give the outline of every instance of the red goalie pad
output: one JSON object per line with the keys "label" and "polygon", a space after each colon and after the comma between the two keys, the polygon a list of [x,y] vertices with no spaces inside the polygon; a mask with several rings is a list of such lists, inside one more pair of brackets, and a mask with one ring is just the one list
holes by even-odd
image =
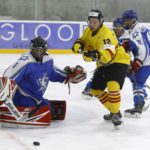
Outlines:
{"label": "red goalie pad", "polygon": [[17,86],[15,82],[15,81],[12,80],[8,77],[0,77],[0,100],[2,101],[8,99],[6,100],[11,99],[12,99],[13,96],[16,90]]}
{"label": "red goalie pad", "polygon": [[[38,107],[16,107],[17,109],[23,116],[21,119],[17,120],[15,117],[6,106],[2,105],[0,108],[0,117],[1,127],[19,127],[28,128],[49,126],[51,122],[51,120],[63,120],[65,119],[66,111],[66,101],[53,100],[49,100],[50,106],[43,106],[39,107],[39,109],[36,110],[36,108]],[[30,115],[35,109],[36,111],[31,115]]]}
{"label": "red goalie pad", "polygon": [[16,120],[16,119],[13,115],[8,109],[7,107],[3,106],[0,108],[1,114],[1,126],[4,127],[22,127],[27,128],[36,127],[40,127],[49,126],[51,121],[50,108],[49,106],[44,106],[39,109],[33,116],[29,117],[28,116],[28,115],[31,111],[35,109],[35,107],[17,107],[18,111],[24,116],[19,120]]}

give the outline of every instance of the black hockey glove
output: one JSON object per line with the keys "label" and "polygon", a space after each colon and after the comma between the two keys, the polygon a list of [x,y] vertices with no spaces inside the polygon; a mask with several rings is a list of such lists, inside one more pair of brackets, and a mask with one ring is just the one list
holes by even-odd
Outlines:
{"label": "black hockey glove", "polygon": [[77,39],[74,43],[73,48],[72,46],[72,51],[75,53],[82,53],[83,50],[85,45],[84,41],[80,39]]}
{"label": "black hockey glove", "polygon": [[99,60],[101,56],[99,51],[97,50],[89,50],[85,52],[84,51],[84,56],[89,57],[94,61],[95,61]]}

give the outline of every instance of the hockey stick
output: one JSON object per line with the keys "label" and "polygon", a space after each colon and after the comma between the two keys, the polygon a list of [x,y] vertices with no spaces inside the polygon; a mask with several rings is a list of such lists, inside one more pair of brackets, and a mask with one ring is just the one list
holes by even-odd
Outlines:
{"label": "hockey stick", "polygon": [[32,117],[41,107],[41,104],[40,106],[41,102],[40,104],[37,104],[35,101],[36,105],[36,108],[34,109],[29,113],[25,115],[24,115],[18,111],[18,110],[15,105],[14,105],[12,100],[8,99],[7,98],[4,102],[4,103],[15,118],[17,121],[23,121],[27,119],[28,118]]}
{"label": "hockey stick", "polygon": [[32,117],[39,109],[40,111],[41,105],[40,104],[35,106],[37,107],[31,111],[28,115],[28,118]]}
{"label": "hockey stick", "polygon": [[36,106],[36,108],[32,110],[29,114],[24,115],[18,111],[18,110],[14,104],[13,104],[12,100],[5,100],[4,103],[15,118],[17,121],[23,121],[28,118],[32,117],[41,107],[41,105],[40,104]]}
{"label": "hockey stick", "polygon": [[16,107],[13,103],[12,98],[13,97],[15,92],[17,88],[17,87],[14,82],[7,77],[0,77],[0,88],[1,90],[0,93],[1,91],[0,95],[0,99],[2,100],[9,110],[13,115],[16,119],[16,120],[20,120],[21,119],[23,115],[18,111]]}
{"label": "hockey stick", "polygon": [[144,86],[150,90],[150,86],[146,84]]}
{"label": "hockey stick", "polygon": [[22,119],[23,115],[18,111],[16,107],[13,103],[12,100],[5,100],[4,102],[7,107],[9,110],[13,115],[16,119],[17,120],[18,120]]}
{"label": "hockey stick", "polygon": [[18,91],[23,95],[30,98],[34,101],[36,106],[35,107],[37,108],[34,109],[28,114],[22,117],[25,119],[32,117],[41,107],[41,105],[42,101],[40,101],[30,95],[22,90],[18,85]]}

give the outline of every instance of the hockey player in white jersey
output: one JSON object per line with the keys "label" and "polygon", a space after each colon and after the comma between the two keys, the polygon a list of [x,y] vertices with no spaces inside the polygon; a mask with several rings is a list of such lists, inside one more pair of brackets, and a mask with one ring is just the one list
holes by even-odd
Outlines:
{"label": "hockey player in white jersey", "polygon": [[[0,119],[2,120],[3,124],[19,125],[38,126],[49,126],[52,119],[53,120],[62,120],[65,118],[66,108],[66,101],[54,101],[45,99],[43,96],[47,88],[49,81],[55,82],[66,83],[78,83],[86,78],[86,74],[81,66],[71,67],[67,66],[63,71],[55,66],[53,60],[46,52],[48,48],[47,43],[42,37],[37,37],[31,40],[30,47],[30,51],[22,55],[16,62],[6,69],[3,75],[0,79],[0,101],[4,101],[7,106],[9,110],[5,107],[1,107],[2,114]],[[15,91],[13,86],[17,87]]]}
{"label": "hockey player in white jersey", "polygon": [[128,54],[130,50],[128,49],[130,49],[129,46],[130,48],[129,44],[130,40],[129,42],[129,32],[126,31],[123,26],[123,19],[118,17],[119,18],[116,18],[113,22],[113,32],[114,30],[116,37],[117,35],[117,39],[118,39],[120,44],[123,46],[127,53],[128,51]]}
{"label": "hockey player in white jersey", "polygon": [[[125,110],[125,113],[129,113],[131,115],[137,115],[141,114],[145,103],[144,99],[145,95],[144,86],[150,74],[150,33],[150,29],[149,29],[143,25],[138,24],[137,19],[138,21],[138,18],[137,13],[133,10],[127,10],[122,14],[123,24],[126,30],[128,30],[129,34],[129,38],[132,42],[134,46],[130,47],[133,52],[133,56],[134,58],[132,62],[131,63],[130,74],[130,78],[133,84],[134,105],[134,108]],[[135,51],[133,50],[134,48],[132,47],[135,47]]]}

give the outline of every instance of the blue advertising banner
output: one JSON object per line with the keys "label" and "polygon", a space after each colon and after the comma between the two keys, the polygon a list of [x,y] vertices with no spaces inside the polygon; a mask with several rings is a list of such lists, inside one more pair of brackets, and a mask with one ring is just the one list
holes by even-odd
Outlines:
{"label": "blue advertising banner", "polygon": [[80,24],[78,23],[64,22],[57,22],[59,23],[53,22],[39,22],[19,21],[15,22],[11,21],[5,22],[0,21],[0,49],[28,49],[29,47],[30,40],[37,36],[41,36],[47,41],[49,45],[49,49],[71,49],[73,43],[80,35]]}

